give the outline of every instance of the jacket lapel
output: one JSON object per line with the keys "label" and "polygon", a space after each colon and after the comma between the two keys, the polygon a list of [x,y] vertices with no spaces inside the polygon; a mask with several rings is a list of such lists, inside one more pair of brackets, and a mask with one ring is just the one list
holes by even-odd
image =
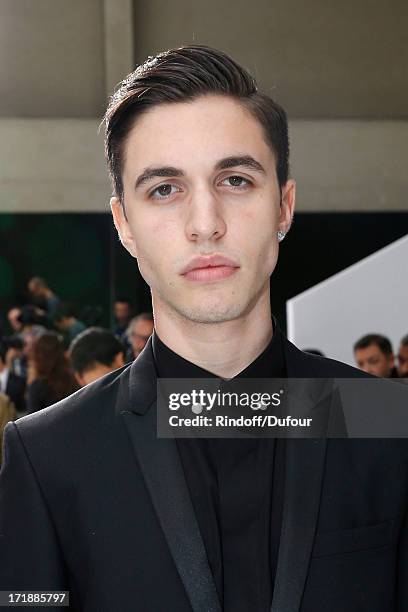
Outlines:
{"label": "jacket lapel", "polygon": [[172,556],[194,612],[220,612],[221,608],[191,500],[183,469],[175,440],[171,438],[157,439],[156,373],[150,340],[141,354],[131,367],[128,388],[123,385],[120,400],[118,400],[119,410],[122,415],[162,529]]}
{"label": "jacket lapel", "polygon": [[[286,444],[286,453],[283,514],[276,577],[271,612],[299,612],[306,581],[318,518],[327,444],[327,439],[287,439]],[[284,338],[283,340],[288,378],[305,378],[315,376],[310,367],[309,359],[300,351]]]}

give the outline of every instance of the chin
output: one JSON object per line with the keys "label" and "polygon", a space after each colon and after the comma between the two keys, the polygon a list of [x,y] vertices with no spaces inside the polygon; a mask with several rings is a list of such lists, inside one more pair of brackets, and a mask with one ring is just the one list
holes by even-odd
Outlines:
{"label": "chin", "polygon": [[236,303],[224,303],[217,301],[217,303],[208,303],[192,304],[189,306],[185,304],[176,306],[175,308],[180,315],[192,322],[206,324],[220,323],[233,320],[238,318],[244,313],[245,308],[242,304]]}

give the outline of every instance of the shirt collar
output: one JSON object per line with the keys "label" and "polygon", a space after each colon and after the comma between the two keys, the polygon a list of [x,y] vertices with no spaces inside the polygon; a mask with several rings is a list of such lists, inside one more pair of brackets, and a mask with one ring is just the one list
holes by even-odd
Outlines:
{"label": "shirt collar", "polygon": [[[198,378],[217,377],[216,375],[185,359],[176,353],[165,344],[154,331],[152,337],[152,349],[158,377],[163,378]],[[234,378],[254,378],[285,377],[286,373],[285,361],[283,347],[282,334],[278,326],[275,324],[272,338],[268,345],[259,356]]]}

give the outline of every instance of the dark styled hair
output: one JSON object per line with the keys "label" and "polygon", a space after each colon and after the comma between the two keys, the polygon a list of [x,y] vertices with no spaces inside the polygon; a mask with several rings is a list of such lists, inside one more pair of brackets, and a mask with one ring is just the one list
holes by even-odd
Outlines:
{"label": "dark styled hair", "polygon": [[32,354],[36,372],[38,378],[45,380],[54,392],[57,401],[69,395],[78,389],[78,386],[71,370],[69,362],[64,353],[64,346],[58,335],[53,332],[46,332],[36,339],[33,345]]}
{"label": "dark styled hair", "polygon": [[70,346],[70,355],[71,361],[74,371],[81,375],[86,371],[94,367],[97,363],[102,364],[107,366],[111,366],[116,356],[120,353],[125,354],[125,349],[119,340],[109,331],[105,329],[96,327],[91,327],[79,334],[73,341]]}
{"label": "dark styled hair", "polygon": [[37,309],[33,305],[29,305],[29,304],[22,307],[21,312],[17,319],[23,326],[28,325],[44,325],[45,321],[45,317],[37,313]]}
{"label": "dark styled hair", "polygon": [[61,302],[57,307],[54,315],[53,316],[53,323],[57,323],[63,319],[73,317],[75,318],[77,314],[76,310],[77,310],[75,305],[71,303],[65,302]]}
{"label": "dark styled hair", "polygon": [[359,349],[364,349],[372,345],[377,345],[380,350],[384,355],[388,356],[393,353],[392,346],[390,340],[386,337],[380,334],[372,333],[373,334],[368,334],[359,339],[354,345],[354,352]]}
{"label": "dark styled hair", "polygon": [[207,94],[224,95],[235,99],[251,112],[263,127],[267,141],[275,155],[277,176],[280,188],[287,182],[289,170],[289,144],[286,112],[270,97],[258,91],[256,81],[245,69],[224,53],[206,46],[191,45],[172,49],[149,58],[122,81],[110,100],[104,117],[105,127],[105,153],[114,192],[123,204],[124,191],[122,177],[124,158],[124,146],[130,131],[141,114],[155,106],[165,103],[173,103],[190,101]]}

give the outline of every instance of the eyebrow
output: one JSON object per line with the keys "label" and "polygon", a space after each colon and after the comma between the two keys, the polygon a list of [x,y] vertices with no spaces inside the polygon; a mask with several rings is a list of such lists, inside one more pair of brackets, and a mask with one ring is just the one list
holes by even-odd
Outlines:
{"label": "eyebrow", "polygon": [[185,175],[182,170],[172,167],[159,167],[155,168],[151,167],[152,168],[147,168],[140,174],[136,180],[135,185],[135,189],[136,189],[146,182],[156,177],[177,177]]}
{"label": "eyebrow", "polygon": [[[218,161],[215,166],[215,170],[223,170],[235,167],[245,167],[265,174],[265,170],[261,164],[251,156],[247,155],[241,155],[239,156],[229,156]],[[184,172],[180,169],[169,166],[164,166],[162,167],[147,167],[137,178],[135,184],[135,189],[137,189],[143,184],[156,177],[177,177],[184,176]]]}
{"label": "eyebrow", "polygon": [[265,170],[261,164],[251,156],[247,155],[243,155],[241,156],[231,156],[223,159],[218,162],[215,167],[216,170],[222,170],[239,166],[249,168],[260,172],[265,174]]}

